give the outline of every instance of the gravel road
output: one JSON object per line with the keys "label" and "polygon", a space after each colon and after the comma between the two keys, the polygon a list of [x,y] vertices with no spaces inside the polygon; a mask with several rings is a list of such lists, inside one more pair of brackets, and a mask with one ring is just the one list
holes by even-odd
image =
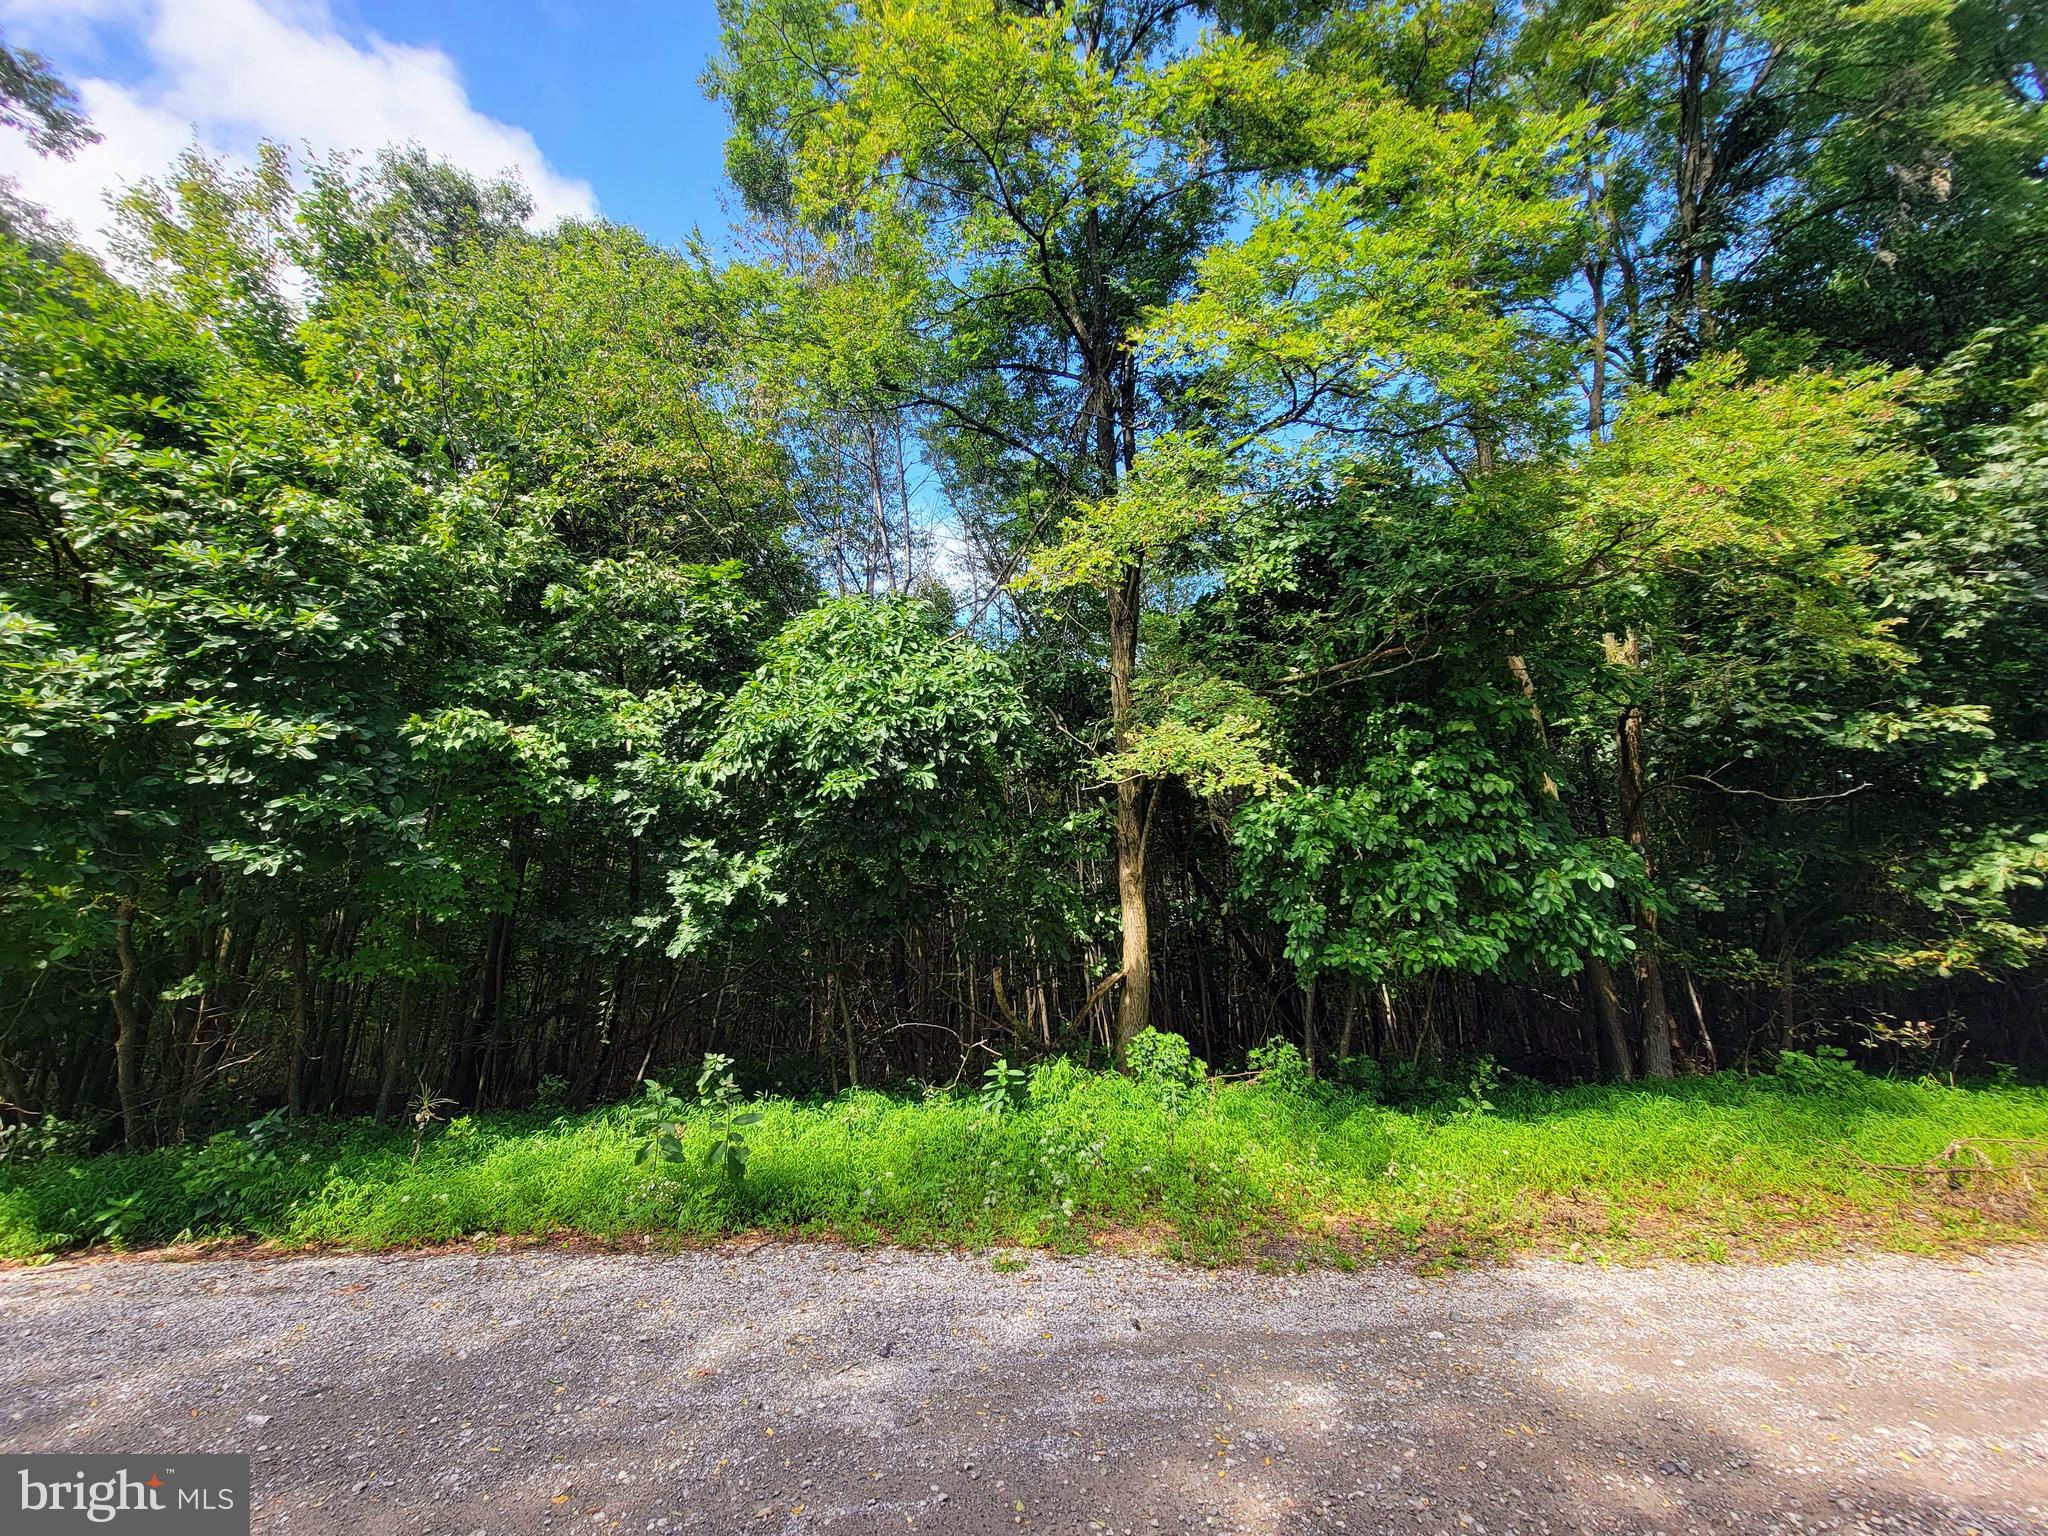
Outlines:
{"label": "gravel road", "polygon": [[0,1445],[9,1450],[252,1451],[257,1529],[279,1533],[796,1532],[1609,1532],[2048,1532],[2048,1247],[1955,1263],[1891,1257],[1779,1266],[1607,1270],[1545,1261],[1427,1281],[1392,1270],[1276,1277],[1113,1259],[1033,1259],[1014,1271],[976,1257],[773,1245],[656,1257],[551,1252],[55,1265],[0,1274]]}

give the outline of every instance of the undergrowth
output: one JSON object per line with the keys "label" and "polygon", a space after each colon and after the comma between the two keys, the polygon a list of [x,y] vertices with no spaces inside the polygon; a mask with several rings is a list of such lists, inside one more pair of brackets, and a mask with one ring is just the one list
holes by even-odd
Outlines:
{"label": "undergrowth", "polygon": [[[850,1093],[811,1102],[766,1098],[749,1104],[743,1177],[705,1164],[732,1106],[677,1096],[662,1111],[680,1156],[647,1159],[645,1110],[536,1111],[459,1117],[431,1129],[415,1156],[414,1131],[353,1120],[290,1125],[274,1116],[192,1147],[85,1157],[60,1144],[0,1160],[0,1256],[22,1261],[85,1245],[142,1246],[225,1237],[376,1248],[464,1239],[562,1235],[683,1242],[748,1231],[979,1248],[1130,1246],[1198,1260],[1346,1264],[1402,1254],[1428,1266],[1467,1262],[1530,1246],[1582,1258],[1769,1256],[1850,1241],[1891,1248],[1943,1248],[2048,1232],[2048,1209],[2028,1168],[2048,1141],[2048,1090],[2005,1084],[1965,1087],[1880,1080],[1794,1061],[1773,1078],[1723,1076],[1651,1085],[1550,1088],[1477,1069],[1438,1082],[1416,1102],[1389,1106],[1385,1081],[1313,1082],[1278,1060],[1255,1081],[1217,1081],[1175,1056],[1134,1077],[1091,1073],[1057,1060],[992,1092]],[[1972,1172],[1925,1172],[1964,1144]]]}

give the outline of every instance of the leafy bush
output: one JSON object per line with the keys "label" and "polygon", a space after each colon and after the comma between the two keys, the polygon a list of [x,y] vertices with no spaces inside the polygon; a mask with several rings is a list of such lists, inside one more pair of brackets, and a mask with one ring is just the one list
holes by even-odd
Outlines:
{"label": "leafy bush", "polygon": [[274,1110],[251,1123],[243,1133],[222,1130],[186,1160],[181,1184],[191,1203],[191,1231],[241,1230],[270,1212],[275,1201],[275,1177],[282,1147],[290,1138],[282,1112]]}
{"label": "leafy bush", "polygon": [[684,1155],[687,1120],[691,1112],[687,1101],[656,1078],[643,1079],[643,1096],[623,1109],[621,1117],[641,1144],[635,1155],[636,1163],[658,1158],[667,1162],[679,1161]]}
{"label": "leafy bush", "polygon": [[1029,1101],[1035,1106],[1050,1106],[1066,1098],[1087,1080],[1088,1075],[1071,1057],[1059,1056],[1037,1064],[1031,1073],[1027,1092]]}
{"label": "leafy bush", "polygon": [[1336,1081],[1345,1091],[1376,1102],[1383,1101],[1385,1094],[1385,1083],[1383,1071],[1377,1059],[1367,1055],[1355,1055],[1340,1059],[1335,1068]]}
{"label": "leafy bush", "polygon": [[121,1195],[111,1195],[102,1200],[89,1218],[91,1236],[118,1249],[127,1247],[130,1239],[146,1222],[148,1213],[144,1206],[146,1193],[138,1190]]}
{"label": "leafy bush", "polygon": [[1290,1042],[1276,1037],[1253,1049],[1247,1056],[1247,1067],[1257,1075],[1258,1085],[1278,1094],[1292,1097],[1307,1095],[1314,1087],[1314,1081],[1301,1051]]}
{"label": "leafy bush", "polygon": [[1866,1084],[1867,1080],[1850,1059],[1845,1049],[1821,1044],[1809,1052],[1788,1049],[1780,1051],[1775,1075],[1780,1085],[1791,1092],[1807,1094],[1837,1094],[1852,1092]]}
{"label": "leafy bush", "polygon": [[542,1077],[537,1085],[534,1108],[539,1114],[559,1114],[568,1107],[569,1087],[567,1080],[558,1075],[547,1075]]}
{"label": "leafy bush", "polygon": [[1195,1089],[1206,1076],[1206,1066],[1194,1055],[1188,1042],[1180,1035],[1148,1028],[1132,1038],[1126,1049],[1126,1068],[1132,1080],[1146,1088],[1168,1113],[1177,1113],[1185,1108]]}
{"label": "leafy bush", "polygon": [[699,1155],[702,1165],[727,1185],[739,1184],[746,1175],[749,1152],[745,1131],[760,1121],[760,1112],[741,1109],[741,1093],[730,1056],[706,1053],[696,1080],[697,1106],[691,1106],[680,1094],[656,1079],[643,1080],[643,1097],[628,1106],[623,1119],[641,1144],[635,1156],[636,1163],[656,1159],[672,1167],[686,1160],[691,1120],[702,1113],[708,1121],[711,1136]]}
{"label": "leafy bush", "polygon": [[23,1162],[50,1156],[76,1158],[86,1156],[107,1123],[107,1117],[66,1120],[51,1113],[16,1122],[0,1124],[0,1162]]}
{"label": "leafy bush", "polygon": [[731,1058],[715,1053],[706,1053],[697,1081],[697,1093],[712,1117],[712,1138],[703,1155],[704,1166],[728,1184],[737,1184],[745,1178],[750,1151],[743,1130],[761,1121],[760,1113],[740,1109],[741,1095],[737,1080],[731,1071]]}
{"label": "leafy bush", "polygon": [[1381,1075],[1381,1098],[1387,1105],[1418,1111],[1455,1112],[1471,1084],[1472,1068],[1455,1062],[1425,1057],[1414,1060],[1397,1060],[1385,1065]]}

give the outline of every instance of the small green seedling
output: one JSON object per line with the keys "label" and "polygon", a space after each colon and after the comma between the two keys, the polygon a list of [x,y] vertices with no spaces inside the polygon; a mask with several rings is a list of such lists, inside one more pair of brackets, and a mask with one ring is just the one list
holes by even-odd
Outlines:
{"label": "small green seedling", "polygon": [[416,1164],[419,1158],[424,1137],[428,1129],[442,1118],[440,1111],[453,1105],[454,1099],[435,1096],[423,1077],[409,1107],[414,1131],[410,1160]]}
{"label": "small green seedling", "polygon": [[742,1131],[760,1122],[759,1111],[740,1111],[740,1089],[730,1070],[731,1058],[715,1053],[707,1053],[697,1081],[697,1094],[714,1116],[714,1139],[704,1154],[705,1167],[735,1185],[745,1177],[749,1150]]}
{"label": "small green seedling", "polygon": [[1021,1068],[1013,1066],[1004,1058],[999,1057],[985,1072],[979,1099],[981,1110],[993,1117],[999,1117],[1022,1105],[1029,1075]]}
{"label": "small green seedling", "polygon": [[[696,1085],[699,1102],[711,1113],[713,1138],[701,1157],[705,1168],[731,1184],[744,1180],[749,1152],[743,1131],[761,1120],[759,1112],[740,1108],[740,1091],[728,1056],[707,1052]],[[629,1111],[631,1121],[646,1139],[636,1156],[636,1162],[658,1158],[670,1165],[685,1160],[688,1105],[683,1097],[653,1079],[644,1080],[642,1100]]]}

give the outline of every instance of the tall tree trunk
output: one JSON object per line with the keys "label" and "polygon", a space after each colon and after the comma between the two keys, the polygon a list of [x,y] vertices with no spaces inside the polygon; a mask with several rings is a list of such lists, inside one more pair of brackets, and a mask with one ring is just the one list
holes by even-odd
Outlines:
{"label": "tall tree trunk", "polygon": [[385,1043],[385,1055],[373,1117],[380,1122],[390,1119],[396,1107],[398,1089],[408,1048],[413,1003],[417,982],[411,977],[402,980],[394,1023]]}
{"label": "tall tree trunk", "polygon": [[847,994],[847,989],[842,980],[837,990],[838,1009],[843,1038],[849,1089],[857,1089],[860,1085],[856,1032]]}
{"label": "tall tree trunk", "polygon": [[[1593,1003],[1593,1029],[1596,1052],[1604,1078],[1626,1082],[1634,1078],[1633,1062],[1613,974],[1605,958],[1589,951],[1583,959]],[[1525,657],[1511,653],[1507,659],[1508,670],[1525,698],[1540,743],[1549,751],[1547,725]],[[1541,785],[1544,796],[1555,801],[1561,797],[1555,780],[1546,768]]]}
{"label": "tall tree trunk", "polygon": [[1313,1080],[1318,1076],[1316,1031],[1315,1024],[1318,989],[1317,980],[1311,980],[1304,992],[1303,1033],[1303,1056],[1309,1077]]}
{"label": "tall tree trunk", "polygon": [[[207,969],[207,982],[192,1000],[188,1026],[182,1015],[171,1036],[172,1047],[178,1054],[174,1141],[184,1142],[189,1114],[203,1082],[206,1069],[205,1031],[209,1021],[220,1015],[234,934],[226,922],[209,922],[197,943],[191,969],[195,970],[203,963]],[[209,899],[218,902],[221,896],[221,876],[217,870],[208,875]]]}
{"label": "tall tree trunk", "polygon": [[[379,1122],[388,1118],[397,1111],[399,1085],[411,1046],[412,1020],[418,984],[416,976],[408,976],[402,981],[394,1025],[385,1042],[385,1055],[374,1115]],[[424,913],[415,909],[412,927],[412,951],[408,961],[416,969],[424,931]]]}
{"label": "tall tree trunk", "polygon": [[[1115,1057],[1120,1064],[1129,1042],[1149,1025],[1151,1001],[1151,959],[1145,861],[1145,785],[1128,776],[1117,783],[1115,817],[1118,889],[1122,931],[1122,980],[1114,1042]],[[1134,561],[1112,598],[1110,609],[1110,667],[1113,739],[1117,751],[1126,750],[1132,733],[1134,684],[1142,571]]]}
{"label": "tall tree trunk", "polygon": [[1635,1076],[1632,1053],[1622,1006],[1614,974],[1605,960],[1597,955],[1589,955],[1586,960],[1586,976],[1593,1000],[1596,1053],[1604,1076],[1613,1081],[1633,1081]]}
{"label": "tall tree trunk", "polygon": [[458,1062],[456,1084],[450,1094],[458,1103],[482,1107],[485,1090],[502,1059],[505,1023],[504,995],[515,952],[515,941],[531,850],[522,843],[514,853],[515,886],[510,910],[493,915],[488,928],[473,1024]]}
{"label": "tall tree trunk", "polygon": [[1775,952],[1774,966],[1779,1050],[1794,1048],[1798,1040],[1798,1013],[1795,980],[1795,946],[1787,912],[1780,900],[1772,905],[1767,924],[1767,947]]}
{"label": "tall tree trunk", "polygon": [[201,1045],[195,1072],[185,1085],[179,1113],[182,1121],[206,1083],[222,1072],[234,1049],[236,1037],[249,1012],[251,1001],[250,971],[256,959],[264,926],[262,917],[254,917],[223,932],[220,951],[221,958],[215,986],[210,987],[202,1013],[212,1031]]}
{"label": "tall tree trunk", "polygon": [[[320,1026],[320,1050],[308,1096],[317,1111],[332,1112],[339,1108],[347,1089],[351,1051],[359,1022],[366,1006],[366,994],[354,980],[331,975],[324,987]],[[331,967],[343,968],[352,960],[364,919],[360,912],[343,911],[329,955]]]}
{"label": "tall tree trunk", "polygon": [[166,1056],[163,1072],[164,1098],[174,1106],[170,1113],[169,1139],[174,1144],[182,1144],[186,1139],[187,1111],[196,1090],[203,1050],[202,1036],[208,1009],[208,992],[203,989],[180,1001],[165,1024]]}
{"label": "tall tree trunk", "polygon": [[854,1011],[846,994],[846,966],[843,962],[833,975],[838,984],[830,990],[840,1005],[840,1037],[846,1048],[846,1086],[860,1088],[860,1045],[854,1036]]}
{"label": "tall tree trunk", "polygon": [[[1616,981],[1611,968],[1603,957],[1589,954],[1586,959],[1587,986],[1592,1000],[1595,1049],[1603,1076],[1612,1081],[1632,1081],[1636,1073]],[[1607,264],[1604,253],[1597,253],[1586,263],[1584,271],[1592,304],[1593,336],[1588,398],[1587,429],[1590,440],[1598,444],[1606,439],[1606,386],[1609,321],[1605,281]],[[1588,201],[1596,199],[1593,171],[1587,168]],[[1524,685],[1533,711],[1538,711],[1532,684]],[[1606,237],[1618,244],[1618,231],[1608,224]],[[1604,191],[1596,195],[1604,210],[1606,201]],[[1518,678],[1526,678],[1526,667],[1517,671]],[[1511,657],[1511,669],[1520,659]]]}
{"label": "tall tree trunk", "polygon": [[1703,22],[1684,29],[1678,43],[1679,81],[1669,309],[1664,317],[1653,381],[1660,391],[1668,388],[1695,350],[1698,342],[1704,195],[1713,171],[1713,158],[1706,112],[1706,97],[1713,68],[1713,32]]}
{"label": "tall tree trunk", "polygon": [[311,1005],[307,943],[305,923],[302,917],[294,927],[291,954],[293,985],[293,1033],[287,1081],[287,1113],[294,1119],[304,1112],[304,1083],[311,1022]]}
{"label": "tall tree trunk", "polygon": [[1587,390],[1588,405],[1587,422],[1589,438],[1595,443],[1604,442],[1606,435],[1606,379],[1608,367],[1608,319],[1606,293],[1606,260],[1604,256],[1596,256],[1585,264],[1583,269],[1592,304],[1592,330],[1590,367]]}
{"label": "tall tree trunk", "polygon": [[349,984],[344,988],[339,1041],[330,1037],[327,1048],[333,1063],[326,1073],[322,1094],[323,1107],[327,1113],[343,1113],[347,1107],[355,1057],[368,1035],[376,1001],[377,980],[371,978]]}
{"label": "tall tree trunk", "polygon": [[[1091,206],[1084,223],[1088,316],[1084,341],[1098,494],[1112,496],[1135,457],[1137,382],[1134,362],[1123,355],[1110,319],[1109,283],[1101,254],[1100,213]],[[1129,1041],[1149,1025],[1151,1006],[1151,953],[1145,867],[1145,784],[1127,778],[1116,785],[1117,876],[1122,930],[1122,985],[1111,1049],[1120,1064]],[[1109,656],[1112,738],[1119,754],[1128,747],[1134,727],[1134,688],[1144,587],[1142,558],[1134,558],[1115,578],[1108,595]]]}
{"label": "tall tree trunk", "polygon": [[480,1107],[483,1083],[489,1069],[488,1054],[496,1039],[512,935],[512,913],[502,912],[492,915],[486,929],[477,994],[468,1031],[458,1050],[451,1096],[463,1106]]}
{"label": "tall tree trunk", "polygon": [[[1674,1076],[1671,1015],[1661,962],[1658,916],[1652,904],[1640,900],[1635,906],[1639,937],[1633,961],[1641,1036],[1641,1061],[1644,1074],[1655,1079]],[[1625,838],[1641,854],[1646,872],[1652,871],[1645,805],[1645,773],[1641,706],[1631,701],[1622,711],[1617,725],[1617,756],[1618,800]],[[1618,648],[1618,659],[1631,670],[1641,666],[1640,639],[1631,630]]]}
{"label": "tall tree trunk", "polygon": [[138,962],[133,930],[139,912],[134,897],[125,895],[116,899],[115,912],[117,976],[110,996],[116,1019],[116,1076],[124,1146],[137,1148],[143,1140],[143,1106],[140,1078],[146,1043],[142,1021],[136,1002]]}

